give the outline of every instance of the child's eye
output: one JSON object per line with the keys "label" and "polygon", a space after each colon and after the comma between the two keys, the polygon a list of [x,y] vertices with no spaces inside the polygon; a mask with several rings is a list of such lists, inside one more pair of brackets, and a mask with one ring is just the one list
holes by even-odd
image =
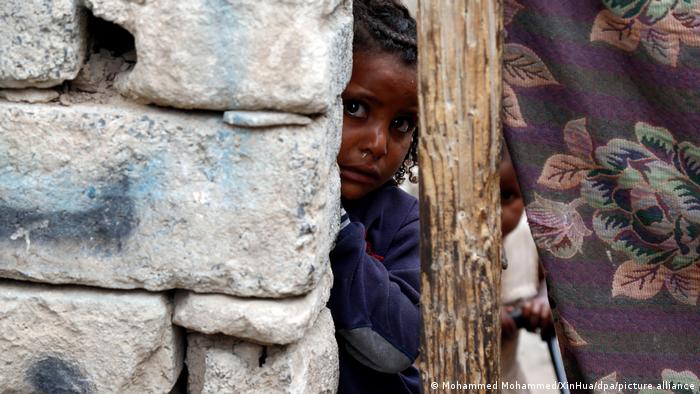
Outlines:
{"label": "child's eye", "polygon": [[501,190],[501,203],[504,204],[509,203],[515,200],[520,197],[517,194],[512,191],[506,188]]}
{"label": "child's eye", "polygon": [[367,112],[365,106],[359,102],[355,101],[345,101],[344,104],[344,110],[347,115],[358,118],[363,118],[367,116]]}
{"label": "child's eye", "polygon": [[404,117],[400,117],[395,119],[391,121],[391,128],[397,130],[402,133],[412,133],[416,128],[416,122],[411,119]]}

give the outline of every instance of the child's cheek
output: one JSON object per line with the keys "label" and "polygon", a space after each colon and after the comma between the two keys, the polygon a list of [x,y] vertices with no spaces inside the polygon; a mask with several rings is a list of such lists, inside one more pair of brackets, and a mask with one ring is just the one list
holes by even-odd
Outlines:
{"label": "child's cheek", "polygon": [[348,147],[349,145],[346,138],[342,138],[337,157],[337,162],[340,164],[345,163],[348,155],[349,149]]}

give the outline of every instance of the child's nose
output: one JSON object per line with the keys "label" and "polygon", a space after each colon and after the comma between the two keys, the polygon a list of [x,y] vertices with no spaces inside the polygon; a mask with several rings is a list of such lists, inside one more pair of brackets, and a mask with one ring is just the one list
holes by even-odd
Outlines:
{"label": "child's nose", "polygon": [[381,157],[387,154],[388,129],[380,123],[378,122],[375,124],[373,124],[369,131],[368,139],[369,149],[375,158]]}

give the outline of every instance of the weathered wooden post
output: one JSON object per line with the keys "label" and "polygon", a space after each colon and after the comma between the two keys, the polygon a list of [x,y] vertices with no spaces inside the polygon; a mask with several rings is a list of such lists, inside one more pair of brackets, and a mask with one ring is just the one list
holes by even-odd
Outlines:
{"label": "weathered wooden post", "polygon": [[500,297],[500,210],[498,176],[500,131],[502,11],[501,0],[463,0],[457,1],[419,0],[417,13],[419,54],[420,154],[420,175],[422,272],[421,276],[423,326],[421,368],[426,393],[437,388],[441,391],[456,391],[455,383],[481,385],[469,387],[471,392],[493,392],[499,389],[486,386],[497,382],[499,374],[500,323],[498,309]]}

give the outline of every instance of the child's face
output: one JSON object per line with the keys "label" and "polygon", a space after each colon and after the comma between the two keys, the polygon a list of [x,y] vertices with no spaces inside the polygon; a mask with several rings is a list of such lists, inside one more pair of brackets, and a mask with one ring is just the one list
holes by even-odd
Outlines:
{"label": "child's face", "polygon": [[378,188],[392,178],[404,160],[410,148],[413,134],[417,123],[417,102],[416,67],[406,66],[397,55],[382,53],[354,53],[352,77],[342,96],[344,108],[343,132],[341,146],[337,160],[340,170],[342,196],[347,199],[357,199]]}

